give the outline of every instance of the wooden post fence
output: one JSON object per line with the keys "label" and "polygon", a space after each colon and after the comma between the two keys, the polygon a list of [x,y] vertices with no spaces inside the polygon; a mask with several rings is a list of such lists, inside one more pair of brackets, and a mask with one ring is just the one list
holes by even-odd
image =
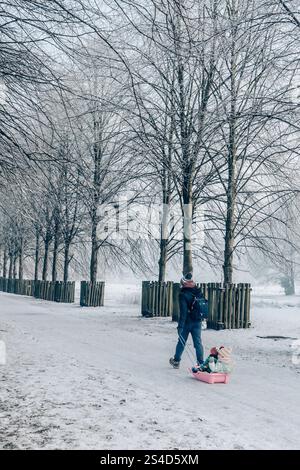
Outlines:
{"label": "wooden post fence", "polygon": [[60,281],[53,282],[49,281],[42,281],[38,280],[40,281],[35,281],[34,292],[34,297],[45,300],[66,303],[73,303],[75,296],[75,282],[73,281],[64,282]]}
{"label": "wooden post fence", "polygon": [[[220,283],[202,283],[197,285],[208,302],[208,307],[209,311],[207,323],[207,327],[215,330],[224,329],[247,328],[250,326],[250,302],[251,284],[227,284],[223,285]],[[171,282],[161,283],[157,282],[143,281],[142,286],[142,299],[141,312],[143,316],[151,317],[156,316],[172,316],[172,321],[178,321],[180,316],[179,301],[180,284]]]}
{"label": "wooden post fence", "polygon": [[142,286],[142,315],[148,317],[157,316],[161,316],[166,317],[172,315],[173,307],[173,282],[157,282],[143,281]]}
{"label": "wooden post fence", "polygon": [[104,296],[105,282],[94,282],[94,283],[86,281],[81,281],[80,298],[80,305],[87,307],[93,306],[92,307],[104,306]]}
{"label": "wooden post fence", "polygon": [[73,303],[75,296],[75,282],[63,282],[59,281],[55,282],[47,281],[38,281],[28,280],[12,279],[0,278],[0,291],[21,295],[30,296],[44,300],[68,303]]}
{"label": "wooden post fence", "polygon": [[34,281],[28,280],[12,279],[4,278],[0,278],[0,291],[10,293],[21,295],[30,296],[34,295],[33,294]]}

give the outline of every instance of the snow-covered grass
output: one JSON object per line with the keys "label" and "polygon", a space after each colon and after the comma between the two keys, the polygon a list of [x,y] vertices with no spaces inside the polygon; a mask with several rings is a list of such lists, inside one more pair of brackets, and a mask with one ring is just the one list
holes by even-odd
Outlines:
{"label": "snow-covered grass", "polygon": [[176,326],[168,319],[145,319],[140,317],[140,286],[109,284],[106,289],[106,307],[96,309],[52,303],[29,298],[0,293],[0,339],[5,341],[7,349],[7,364],[0,366],[0,448],[44,448],[167,449],[230,449],[300,449],[300,368],[294,339],[300,339],[300,297],[287,298],[283,296],[261,294],[253,298],[252,326],[249,330],[217,331],[203,330],[203,340],[207,353],[210,346],[223,344],[234,347],[235,368],[229,384],[210,385],[196,381],[188,375],[189,358],[185,354],[180,370],[172,370],[167,361],[173,353],[176,340]]}

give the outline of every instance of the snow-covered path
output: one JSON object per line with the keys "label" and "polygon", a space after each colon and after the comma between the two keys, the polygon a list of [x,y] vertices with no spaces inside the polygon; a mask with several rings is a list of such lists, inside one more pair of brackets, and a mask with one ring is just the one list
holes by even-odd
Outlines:
{"label": "snow-covered path", "polygon": [[300,449],[300,366],[292,363],[292,339],[271,340],[256,336],[279,335],[300,339],[300,313],[298,304],[288,307],[276,302],[256,299],[253,318],[253,329],[236,331],[203,331],[203,338],[206,349],[214,345],[225,344],[234,348],[236,366],[229,385],[210,385],[196,381],[187,374],[188,356],[184,355],[181,370],[169,369],[168,360],[173,353],[176,337],[176,326],[168,319],[140,319],[138,305],[119,304],[116,308],[113,301],[108,301],[106,307],[99,309],[82,309],[75,305],[56,304],[29,298],[0,293],[0,339],[5,341],[7,349],[7,364],[0,367],[0,448],[88,448],[191,449],[195,448]]}

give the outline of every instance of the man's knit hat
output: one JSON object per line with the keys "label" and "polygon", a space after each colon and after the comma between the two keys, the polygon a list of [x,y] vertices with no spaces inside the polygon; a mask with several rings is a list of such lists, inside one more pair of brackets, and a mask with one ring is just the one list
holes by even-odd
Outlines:
{"label": "man's knit hat", "polygon": [[194,281],[192,279],[192,274],[193,273],[189,272],[182,277],[180,283],[182,288],[183,287],[188,288],[192,288],[196,287],[196,285]]}

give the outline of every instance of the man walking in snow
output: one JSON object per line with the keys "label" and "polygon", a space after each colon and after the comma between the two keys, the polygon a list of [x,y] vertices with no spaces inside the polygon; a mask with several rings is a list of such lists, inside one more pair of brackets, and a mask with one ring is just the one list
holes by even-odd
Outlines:
{"label": "man walking in snow", "polygon": [[178,369],[180,364],[181,357],[185,347],[189,334],[191,333],[195,350],[196,351],[197,362],[200,366],[203,362],[203,348],[201,338],[201,319],[192,319],[190,312],[191,306],[195,297],[203,297],[192,278],[192,273],[188,273],[180,280],[180,287],[181,287],[179,296],[180,316],[177,329],[178,331],[178,341],[174,357],[170,358],[169,362],[174,368]]}

